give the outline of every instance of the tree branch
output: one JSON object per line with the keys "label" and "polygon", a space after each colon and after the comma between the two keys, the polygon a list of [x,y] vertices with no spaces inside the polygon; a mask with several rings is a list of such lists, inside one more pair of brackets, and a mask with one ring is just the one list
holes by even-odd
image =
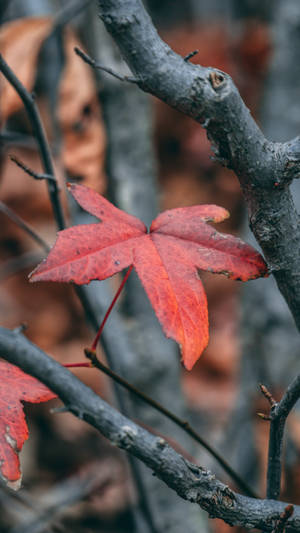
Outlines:
{"label": "tree branch", "polygon": [[199,433],[195,431],[188,421],[182,419],[149,396],[138,389],[102,363],[98,358],[95,352],[85,348],[85,356],[91,361],[91,365],[95,367],[118,383],[132,394],[155,409],[174,422],[179,427],[185,431],[188,435],[205,449],[219,463],[224,470],[244,493],[253,498],[257,498],[258,497],[248,484],[237,474],[227,462],[207,441],[203,439]]}
{"label": "tree branch", "polygon": [[274,143],[267,140],[251,116],[230,76],[216,69],[191,64],[175,53],[160,39],[140,0],[98,0],[100,15],[108,30],[117,43],[130,69],[138,80],[140,88],[154,95],[199,122],[206,130],[216,157],[221,163],[234,170],[239,179],[248,207],[251,226],[256,238],[261,246],[279,287],[290,308],[298,328],[300,328],[300,242],[299,219],[288,186],[294,178],[299,175],[300,165],[300,137],[286,143]]}
{"label": "tree branch", "polygon": [[109,74],[120,81],[125,82],[126,82],[137,84],[139,80],[135,78],[127,75],[121,75],[116,72],[112,69],[108,67],[101,65],[94,60],[87,54],[77,47],[75,47],[74,50],[77,55],[86,63],[95,69],[101,70]]}
{"label": "tree branch", "polygon": [[7,80],[14,88],[22,100],[32,126],[38,144],[41,157],[46,174],[54,178],[50,180],[47,180],[47,184],[53,210],[54,217],[59,231],[65,227],[64,217],[60,201],[59,200],[59,191],[56,179],[51,155],[46,137],[46,135],[33,95],[29,93],[5,61],[0,53],[0,70]]}
{"label": "tree branch", "polygon": [[287,388],[280,402],[273,404],[270,414],[270,432],[268,458],[267,485],[267,498],[274,499],[278,499],[280,494],[281,475],[282,465],[282,452],[284,431],[286,420],[289,414],[297,401],[300,397],[300,375],[298,375]]}
{"label": "tree branch", "polygon": [[[36,346],[29,341],[20,333],[0,328],[0,351],[1,357],[37,378],[53,390],[60,398],[71,412],[97,429],[114,444],[132,454],[148,466],[162,480],[180,496],[188,501],[197,503],[208,512],[211,517],[218,517],[232,525],[240,525],[250,529],[256,528],[271,532],[286,507],[286,503],[269,500],[257,500],[240,495],[232,491],[225,485],[219,481],[208,471],[192,464],[170,447],[162,438],[154,436],[125,417],[107,404],[90,389],[57,362],[52,359]],[[295,505],[293,514],[286,529],[288,531],[300,529],[300,507]]]}
{"label": "tree branch", "polygon": [[0,212],[4,213],[8,218],[24,231],[47,253],[49,253],[50,249],[48,245],[35,231],[32,227],[28,224],[11,209],[4,203],[0,200]]}

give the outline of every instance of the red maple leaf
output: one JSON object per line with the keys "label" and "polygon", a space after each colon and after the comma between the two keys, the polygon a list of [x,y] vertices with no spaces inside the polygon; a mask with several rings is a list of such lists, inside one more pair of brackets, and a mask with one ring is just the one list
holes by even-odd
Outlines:
{"label": "red maple leaf", "polygon": [[31,275],[31,281],[72,281],[78,284],[85,284],[94,279],[102,280],[131,265],[135,268],[166,335],[174,339],[180,344],[185,367],[190,370],[208,343],[208,317],[206,296],[197,270],[207,270],[211,272],[225,274],[230,278],[244,281],[267,275],[267,267],[261,255],[250,246],[233,236],[220,233],[205,223],[222,221],[230,215],[225,209],[214,205],[204,205],[173,209],[163,212],[153,221],[149,231],[139,219],[120,210],[91,189],[78,185],[70,185],[70,191],[81,207],[98,218],[100,223],[75,226],[58,233],[57,240],[47,259],[36,268]]}
{"label": "red maple leaf", "polygon": [[17,367],[5,361],[0,361],[0,472],[3,479],[12,483],[13,488],[18,488],[21,475],[19,457],[18,455],[29,435],[22,404],[21,402],[25,401],[35,403],[47,401],[56,397],[47,387],[34,378],[26,374]]}

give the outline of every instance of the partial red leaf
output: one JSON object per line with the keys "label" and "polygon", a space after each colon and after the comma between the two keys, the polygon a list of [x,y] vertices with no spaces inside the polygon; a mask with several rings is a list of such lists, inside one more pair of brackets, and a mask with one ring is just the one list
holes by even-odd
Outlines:
{"label": "partial red leaf", "polygon": [[15,488],[19,486],[21,475],[19,457],[19,453],[28,437],[28,429],[23,410],[23,406],[21,402],[25,401],[33,403],[37,403],[47,401],[56,397],[47,387],[34,378],[26,374],[17,367],[5,361],[0,361],[0,469],[1,477],[5,480],[12,483]]}
{"label": "partial red leaf", "polygon": [[153,221],[149,231],[140,220],[118,209],[105,199],[90,189],[77,185],[71,185],[71,192],[80,205],[99,219],[100,223],[72,227],[59,233],[57,240],[47,259],[37,267],[31,276],[31,281],[73,281],[78,284],[87,283],[93,279],[104,279],[133,264],[137,272],[166,335],[176,340],[181,346],[183,362],[187,369],[191,369],[208,343],[208,318],[206,296],[197,270],[204,270],[224,274],[231,278],[244,281],[267,275],[267,267],[261,255],[250,246],[235,237],[218,232],[206,222],[219,222],[230,216],[224,208],[213,205],[194,206],[169,210],[161,214]]}

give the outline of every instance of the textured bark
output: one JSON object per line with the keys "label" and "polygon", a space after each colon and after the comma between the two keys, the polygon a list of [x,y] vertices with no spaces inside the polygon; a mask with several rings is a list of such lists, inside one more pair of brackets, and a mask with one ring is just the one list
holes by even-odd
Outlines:
{"label": "textured bark", "polygon": [[[243,287],[242,353],[240,391],[237,403],[237,409],[232,417],[227,439],[224,445],[235,468],[245,477],[253,483],[258,480],[258,463],[254,453],[253,405],[257,399],[258,390],[257,383],[265,383],[274,392],[285,387],[299,371],[299,334],[285,302],[276,287],[273,277],[266,280],[257,280]],[[300,121],[299,97],[300,79],[300,70],[298,66],[298,52],[300,44],[300,3],[296,0],[281,0],[276,3],[276,9],[273,13],[274,19],[272,28],[274,50],[261,105],[261,121],[267,136],[276,142],[298,134]],[[300,185],[298,181],[293,183],[291,189],[293,200],[298,209],[300,205]],[[244,238],[249,242],[255,241],[248,230]],[[245,445],[247,449],[248,461],[245,461]],[[292,453],[292,463],[298,460]]]}
{"label": "textured bark", "polygon": [[[4,328],[0,328],[0,351],[1,357],[37,378],[53,390],[65,404],[69,411],[96,428],[115,445],[133,454],[147,465],[154,473],[180,496],[184,499],[199,505],[208,512],[211,517],[217,517],[221,518],[231,525],[242,525],[249,529],[255,528],[271,531],[285,508],[287,503],[270,500],[258,500],[242,496],[234,492],[230,488],[219,481],[208,471],[189,462],[168,445],[165,440],[150,433],[125,417],[111,407],[67,370],[47,355],[18,332],[10,331]],[[295,506],[293,515],[287,524],[286,531],[300,531],[300,506]]]}
{"label": "textured bark", "polygon": [[108,30],[114,38],[133,73],[140,80],[139,85],[142,89],[155,95],[167,103],[200,122],[206,129],[217,159],[234,170],[238,177],[248,206],[251,226],[256,238],[261,246],[278,285],[291,310],[298,327],[300,327],[300,274],[299,270],[300,248],[299,218],[290,193],[289,184],[299,173],[299,164],[300,142],[298,138],[286,143],[274,143],[267,140],[259,129],[242,100],[231,78],[226,74],[214,69],[189,64],[176,54],[160,39],[140,1],[136,0],[99,0],[100,15]]}

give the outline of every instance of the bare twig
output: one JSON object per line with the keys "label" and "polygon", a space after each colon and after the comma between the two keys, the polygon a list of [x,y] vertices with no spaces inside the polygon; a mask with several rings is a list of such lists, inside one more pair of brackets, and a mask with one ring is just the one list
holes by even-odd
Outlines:
{"label": "bare twig", "polygon": [[265,385],[261,384],[260,385],[260,389],[262,393],[268,401],[271,406],[272,407],[276,406],[277,402],[276,401],[270,392]]}
{"label": "bare twig", "polygon": [[[235,493],[219,481],[209,472],[189,462],[179,454],[160,437],[155,436],[128,419],[110,406],[57,362],[49,357],[41,350],[20,334],[15,333],[4,328],[0,328],[0,354],[6,360],[18,366],[41,381],[55,392],[72,413],[92,425],[117,446],[136,456],[150,468],[162,480],[182,497],[187,500],[198,504],[209,513],[211,517],[218,517],[231,524],[272,531],[280,517],[286,507],[286,503],[269,500],[254,499]],[[300,506],[294,506],[294,512],[289,521],[288,528],[300,531]]]}
{"label": "bare twig", "polygon": [[259,412],[255,413],[262,419],[268,421],[272,420],[271,419],[270,415],[267,415],[263,413]]}
{"label": "bare twig", "polygon": [[75,47],[74,50],[77,55],[85,62],[95,69],[98,69],[103,71],[111,75],[120,81],[125,82],[133,83],[135,84],[139,83],[140,80],[136,78],[131,76],[125,75],[124,76],[119,74],[112,69],[108,67],[103,66],[98,63],[87,54],[77,47]]}
{"label": "bare twig", "polygon": [[33,95],[29,93],[5,61],[0,53],[0,70],[5,77],[14,88],[22,100],[33,128],[34,134],[38,143],[40,154],[46,174],[53,176],[54,180],[47,180],[48,189],[51,201],[54,216],[58,229],[62,230],[65,226],[63,211],[59,198],[59,191],[56,179],[51,155],[45,132]]}
{"label": "bare twig", "polygon": [[9,156],[12,162],[13,162],[26,173],[33,178],[37,180],[48,180],[56,182],[56,178],[53,176],[48,174],[42,173],[37,173],[34,171],[29,167],[23,163],[20,159],[13,155]]}
{"label": "bare twig", "polygon": [[7,145],[19,146],[27,148],[32,148],[30,149],[36,148],[36,141],[34,137],[28,134],[21,133],[16,131],[7,131],[5,130],[0,133],[0,143]]}
{"label": "bare twig", "polygon": [[284,431],[286,420],[289,414],[300,396],[300,375],[298,375],[288,387],[281,400],[272,407],[270,413],[271,422],[270,425],[269,448],[268,455],[267,489],[267,498],[274,499],[278,499],[280,494],[282,462],[282,452]]}
{"label": "bare twig", "polygon": [[288,519],[293,515],[294,509],[293,505],[288,505],[281,514],[279,520],[278,520],[272,533],[284,533],[287,523]]}
{"label": "bare twig", "polygon": [[240,489],[253,498],[259,497],[255,493],[240,477],[217,451],[212,447],[192,428],[188,422],[182,419],[153,399],[132,385],[101,362],[94,351],[87,349],[85,351],[86,357],[91,361],[92,365],[107,375],[131,393],[141,400],[152,406],[155,409],[174,422],[177,426],[181,428],[191,437],[211,454],[222,467],[227,474],[231,477]]}
{"label": "bare twig", "polygon": [[183,58],[185,62],[186,61],[187,62],[188,61],[192,58],[199,53],[199,50],[195,50],[193,51],[188,54]]}
{"label": "bare twig", "polygon": [[36,231],[12,210],[6,205],[0,201],[0,211],[6,215],[24,231],[41,247],[48,253],[50,251],[50,247],[48,245],[36,232]]}

